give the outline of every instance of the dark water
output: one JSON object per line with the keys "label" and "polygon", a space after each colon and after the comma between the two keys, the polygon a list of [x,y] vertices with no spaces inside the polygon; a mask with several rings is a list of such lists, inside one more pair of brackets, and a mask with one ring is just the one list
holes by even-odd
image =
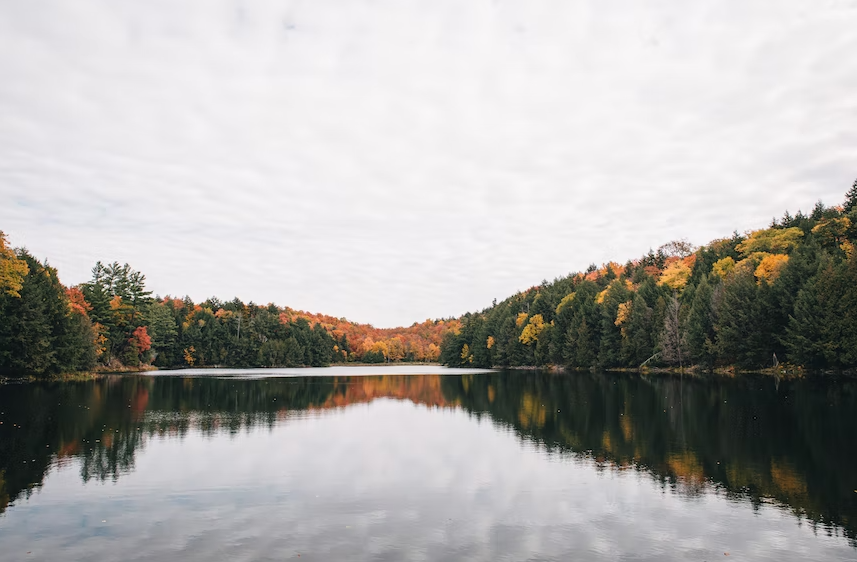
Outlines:
{"label": "dark water", "polygon": [[857,386],[854,382],[775,381],[763,378],[711,381],[610,374],[553,375],[533,372],[359,376],[341,370],[321,372],[334,375],[272,378],[213,377],[128,376],[83,383],[7,385],[0,390],[0,560],[633,560],[857,560]]}

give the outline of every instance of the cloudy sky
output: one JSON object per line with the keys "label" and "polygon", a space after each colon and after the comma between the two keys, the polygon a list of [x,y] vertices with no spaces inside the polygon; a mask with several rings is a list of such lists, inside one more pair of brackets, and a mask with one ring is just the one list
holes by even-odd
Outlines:
{"label": "cloudy sky", "polygon": [[137,2],[126,0],[0,0],[0,226],[13,242],[56,265],[65,284],[85,281],[95,260],[128,262],[146,275],[155,293],[272,302],[388,327],[478,309],[533,284],[609,260],[625,261],[674,238],[698,243],[764,225],[787,210],[809,209],[817,199],[839,204],[857,174],[857,0],[604,1],[438,0],[168,0]]}

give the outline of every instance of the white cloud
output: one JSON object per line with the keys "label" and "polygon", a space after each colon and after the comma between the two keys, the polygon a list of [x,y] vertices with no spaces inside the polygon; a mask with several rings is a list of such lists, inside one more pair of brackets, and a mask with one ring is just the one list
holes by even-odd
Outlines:
{"label": "white cloud", "polygon": [[125,261],[147,274],[151,289],[163,293],[270,301],[386,326],[477,309],[530,285],[609,259],[623,261],[673,238],[688,237],[695,243],[764,224],[787,209],[810,208],[817,198],[837,204],[854,178],[857,147],[857,35],[855,2],[656,2],[405,2],[244,2],[238,1],[122,2],[40,0],[0,4],[0,225],[15,243],[51,260],[67,284],[85,280],[95,259]]}

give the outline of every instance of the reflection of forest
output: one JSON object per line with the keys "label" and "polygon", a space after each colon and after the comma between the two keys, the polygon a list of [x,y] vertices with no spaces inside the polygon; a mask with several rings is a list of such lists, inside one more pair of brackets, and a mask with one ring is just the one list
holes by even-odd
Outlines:
{"label": "reflection of forest", "polygon": [[453,376],[436,375],[242,380],[238,379],[155,377],[117,377],[81,383],[11,385],[1,388],[0,401],[0,510],[41,484],[50,466],[80,458],[82,479],[114,479],[133,468],[135,453],[152,435],[181,435],[192,429],[206,433],[235,432],[247,426],[272,425],[302,411],[321,410],[390,397],[432,407],[458,407],[477,415],[489,414],[493,420],[553,452],[591,458],[601,466],[645,471],[676,492],[693,494],[713,485],[730,495],[754,502],[773,501],[830,530],[842,529],[853,541],[857,534],[857,474],[853,468],[857,457],[857,383],[839,381],[836,385],[806,381],[774,382],[768,379],[714,380],[659,378],[652,380],[622,375],[554,375],[532,372]]}

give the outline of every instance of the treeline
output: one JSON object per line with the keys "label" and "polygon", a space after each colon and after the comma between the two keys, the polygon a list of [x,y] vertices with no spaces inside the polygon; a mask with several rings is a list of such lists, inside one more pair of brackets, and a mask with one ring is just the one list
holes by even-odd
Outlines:
{"label": "treeline", "polygon": [[458,327],[457,321],[429,320],[406,328],[378,329],[365,324],[268,305],[245,304],[237,298],[226,303],[214,298],[196,304],[189,298],[154,298],[145,285],[145,276],[128,265],[96,263],[90,281],[75,287],[63,287],[51,265],[38,261],[24,249],[10,249],[0,231],[0,374],[42,376],[104,368],[115,370],[153,365],[164,368],[211,366],[250,367],[279,367],[322,366],[343,362],[437,361],[444,332]]}
{"label": "treeline", "polygon": [[533,287],[479,312],[463,315],[460,328],[447,334],[442,344],[441,363],[452,366],[527,366],[562,365],[574,368],[611,368],[653,366],[759,369],[783,362],[814,369],[845,369],[857,367],[857,181],[840,207],[827,207],[819,202],[810,214],[785,215],[768,228],[715,241],[698,249],[685,242],[671,242],[635,261],[608,264]]}

